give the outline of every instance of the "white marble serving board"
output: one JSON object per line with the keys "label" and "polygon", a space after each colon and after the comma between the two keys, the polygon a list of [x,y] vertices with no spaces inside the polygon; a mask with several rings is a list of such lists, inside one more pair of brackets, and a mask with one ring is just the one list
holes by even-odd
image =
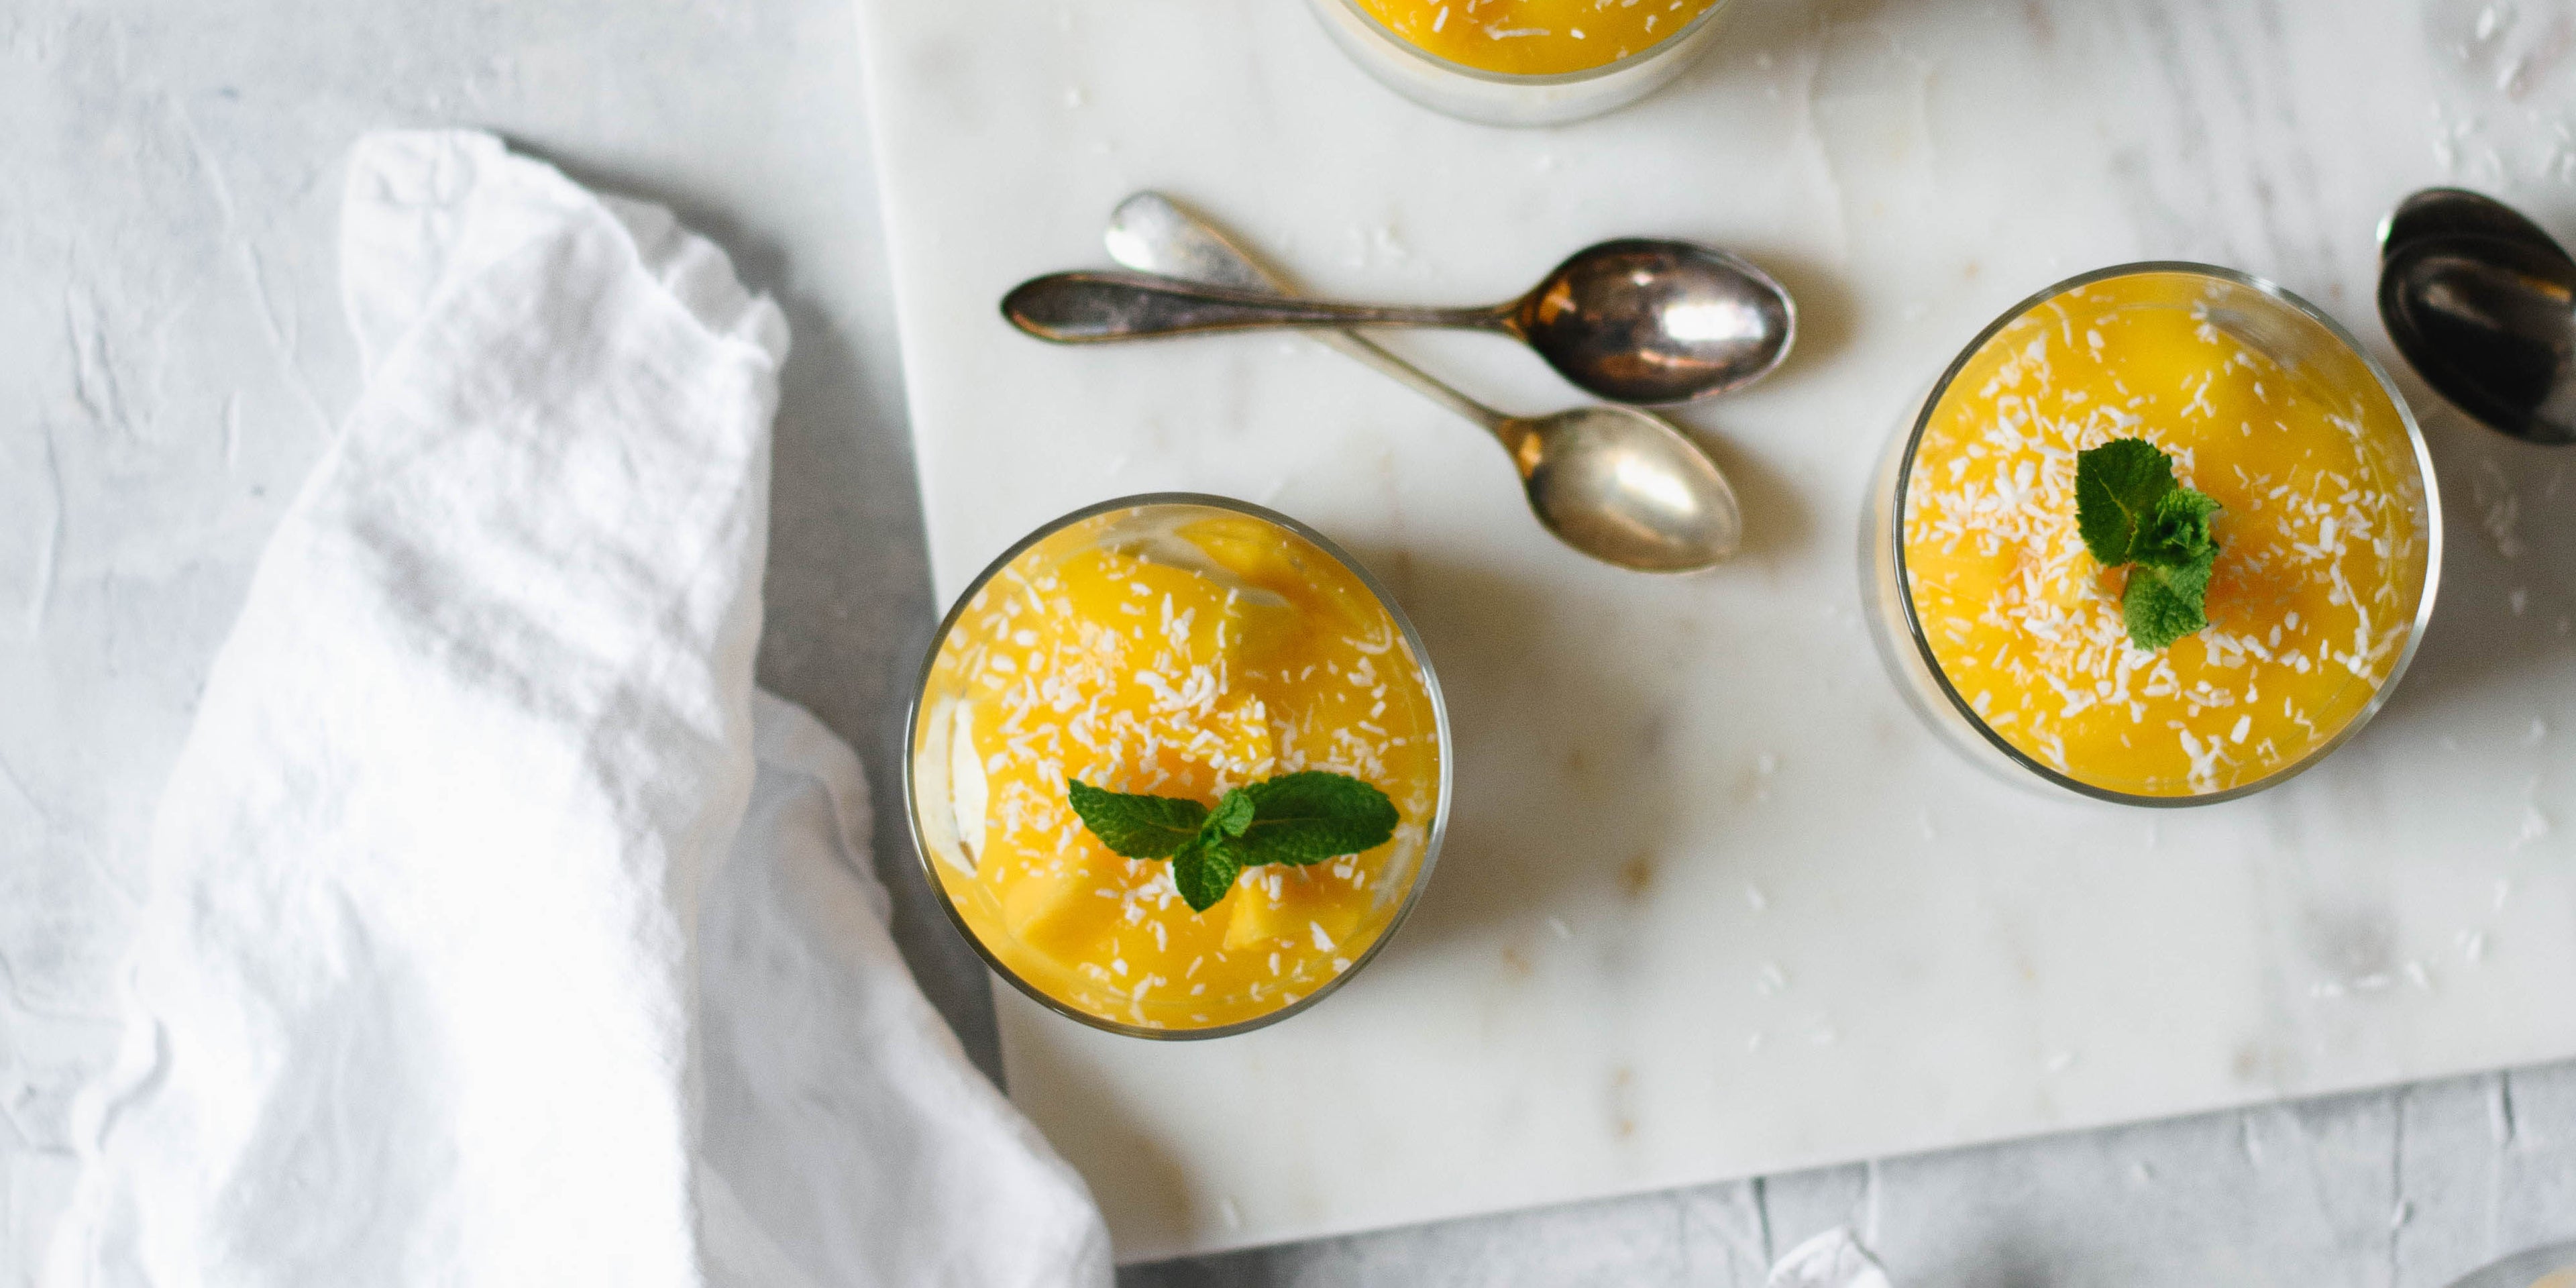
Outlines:
{"label": "white marble serving board", "polygon": [[[2370,305],[2376,217],[2408,189],[2437,181],[2485,186],[2576,234],[2576,18],[2562,7],[2378,0],[2299,4],[1744,0],[1718,53],[1660,98],[1600,122],[1515,133],[1447,121],[1388,95],[1340,57],[1298,0],[861,0],[909,394],[937,587],[947,597],[1012,540],[1057,513],[1120,493],[1188,487],[1267,502],[1332,533],[1390,581],[1427,636],[1456,725],[1456,817],[1432,889],[1386,955],[1330,1003],[1273,1030],[1206,1044],[1154,1044],[1093,1034],[999,991],[1010,1092],[1092,1182],[1128,1261],[2148,1117],[2576,1055],[2576,452],[2522,448],[2468,424],[2405,378],[2431,433],[2451,522],[2441,610],[2404,690],[2370,731],[2315,774],[2255,800],[2176,814],[2047,799],[1980,776],[1919,727],[1880,668],[1859,615],[1857,521],[1867,467],[1911,395],[1998,309],[2065,274],[2130,258],[2198,257],[2280,279],[2387,351]],[[1766,385],[1688,414],[1743,491],[1751,548],[1722,572],[1678,581],[1615,573],[1560,550],[1528,520],[1503,455],[1469,426],[1305,339],[1267,336],[1063,350],[1011,333],[994,304],[1025,275],[1104,262],[1099,224],[1118,197],[1151,186],[1199,204],[1317,288],[1359,297],[1471,303],[1516,293],[1570,249],[1613,234],[1669,233],[1740,249],[1776,271],[1803,309],[1798,352]],[[1508,407],[1544,410],[1574,398],[1530,356],[1486,337],[1429,337],[1403,346]]]}

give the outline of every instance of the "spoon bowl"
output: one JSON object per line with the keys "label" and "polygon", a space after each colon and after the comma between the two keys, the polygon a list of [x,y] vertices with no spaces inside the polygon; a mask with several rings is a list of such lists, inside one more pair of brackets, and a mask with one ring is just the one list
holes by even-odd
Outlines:
{"label": "spoon bowl", "polygon": [[2541,444],[2576,444],[2576,261],[2541,229],[2508,207],[2472,192],[2435,188],[2406,199],[2384,224],[2378,309],[2394,344],[2430,386],[2471,416],[2508,435]]}
{"label": "spoon bowl", "polygon": [[2488,237],[2543,249],[2565,261],[2567,253],[2539,226],[2510,206],[2479,193],[2459,188],[2428,188],[2409,195],[2382,222],[2379,235],[2383,264],[2416,242],[2437,237]]}
{"label": "spoon bowl", "polygon": [[1795,333],[1795,306],[1780,284],[1756,266],[1725,251],[1678,241],[1627,239],[1595,245],[1571,257],[1519,299],[1485,307],[1437,308],[1356,305],[1288,298],[1271,290],[1140,273],[1059,272],[1026,281],[1003,297],[1002,312],[1014,326],[1039,338],[1062,343],[1087,343],[1254,328],[1446,327],[1494,331],[1524,341],[1570,382],[1610,401],[1652,405],[1681,403],[1741,388],[1775,369],[1788,355]]}
{"label": "spoon bowl", "polygon": [[1701,450],[1663,422],[1633,409],[1597,405],[1513,423],[1520,441],[1505,440],[1523,477],[1529,505],[1543,527],[1568,545],[1605,562],[1639,571],[1682,572],[1704,569],[1730,556],[1740,539],[1741,521],[1732,489],[1714,464]]}
{"label": "spoon bowl", "polygon": [[[1543,527],[1571,548],[1606,563],[1639,571],[1675,573],[1706,569],[1733,554],[1743,528],[1737,498],[1721,471],[1677,426],[1651,413],[1616,405],[1592,406],[1534,418],[1508,416],[1476,402],[1360,334],[1324,329],[1315,338],[1379,370],[1487,429],[1504,445],[1523,481],[1527,502]],[[1286,298],[1286,283],[1213,226],[1155,192],[1132,195],[1115,209],[1104,237],[1113,259],[1131,268],[1213,284],[1272,298]]]}
{"label": "spoon bowl", "polygon": [[1570,257],[1517,304],[1512,321],[1519,335],[1571,382],[1612,401],[1646,405],[1675,404],[1733,391],[1766,376],[1785,360],[1795,333],[1795,308],[1786,290],[1759,267],[1726,251],[1679,241],[1624,239],[1598,244]]}

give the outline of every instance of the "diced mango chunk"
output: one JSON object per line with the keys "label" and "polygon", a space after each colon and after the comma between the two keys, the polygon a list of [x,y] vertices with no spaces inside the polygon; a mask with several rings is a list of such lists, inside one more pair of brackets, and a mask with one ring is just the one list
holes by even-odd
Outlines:
{"label": "diced mango chunk", "polygon": [[1357,929],[1368,900],[1353,897],[1355,892],[1345,879],[1335,876],[1330,863],[1291,868],[1273,865],[1246,871],[1227,900],[1232,909],[1223,946],[1232,952],[1286,939],[1322,951],[1331,951],[1348,941]]}
{"label": "diced mango chunk", "polygon": [[1018,875],[1001,898],[1002,920],[1012,935],[1029,947],[1059,961],[1078,960],[1097,939],[1101,930],[1119,908],[1118,900],[1101,897],[1102,877],[1093,864],[1078,856],[1066,856],[1058,865]]}

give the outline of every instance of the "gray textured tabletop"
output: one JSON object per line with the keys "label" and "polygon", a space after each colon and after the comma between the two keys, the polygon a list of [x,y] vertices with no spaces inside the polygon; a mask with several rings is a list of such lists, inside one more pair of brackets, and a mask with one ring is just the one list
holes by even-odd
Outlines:
{"label": "gray textured tabletop", "polygon": [[[849,0],[481,0],[448,4],[15,0],[0,19],[0,481],[0,1250],[39,1248],[71,1170],[69,1091],[113,1054],[107,992],[123,917],[138,893],[143,823],[266,534],[354,394],[355,358],[339,315],[333,235],[341,157],[358,132],[393,125],[484,125],[594,183],[662,201],[731,249],[747,280],[781,300],[796,332],[781,407],[762,682],[813,709],[862,751],[881,800],[891,800],[902,692],[933,619],[889,313]],[[2576,1067],[2560,1067],[1129,1269],[1128,1283],[1760,1283],[1771,1253],[1830,1225],[1852,1225],[1905,1285],[2439,1285],[2490,1256],[2576,1233]],[[901,944],[932,997],[986,1069],[998,1065],[984,972],[926,901],[897,818],[881,813],[875,837]],[[22,1254],[0,1257],[9,1282],[35,1282]],[[1855,3],[1818,6],[1818,22],[1867,14]]]}

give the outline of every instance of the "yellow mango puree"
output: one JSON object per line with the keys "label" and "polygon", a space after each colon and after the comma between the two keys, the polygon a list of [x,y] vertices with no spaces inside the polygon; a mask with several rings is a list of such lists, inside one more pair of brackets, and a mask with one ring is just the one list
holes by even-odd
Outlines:
{"label": "yellow mango puree", "polygon": [[[1119,1023],[1171,1030],[1227,1026],[1289,1006],[1351,967],[1391,923],[1418,872],[1440,787],[1435,706],[1405,636],[1351,570],[1295,534],[1257,518],[1189,507],[1177,521],[1140,529],[1133,511],[1080,522],[1039,542],[977,591],[940,650],[926,695],[915,755],[944,762],[958,833],[948,861],[932,864],[952,904],[985,948],[1030,986],[1064,1006]],[[1166,861],[1122,859],[1089,834],[1066,801],[1069,777],[1109,790],[1191,798],[1212,806],[1226,789],[1305,768],[1351,774],[1383,790],[1401,813],[1394,839],[1372,852],[1304,867],[1252,866],[1216,906],[1196,913],[1178,896]]]}
{"label": "yellow mango puree", "polygon": [[[2143,796],[2217,793],[2264,778],[2323,748],[2369,704],[2403,653],[2427,580],[2426,500],[2405,425],[2374,390],[2331,387],[2314,370],[2290,370],[2138,279],[2113,279],[2060,295],[1999,331],[1973,355],[1933,411],[1909,471],[1902,534],[1909,595],[1940,670],[1989,728],[2029,757],[2087,785]],[[2206,604],[2210,627],[2151,654],[2133,647],[2121,622],[2124,571],[2100,567],[2079,538],[2074,482],[2077,451],[2122,437],[2143,437],[2171,456],[2178,481],[2221,502],[2213,530],[2220,547]]]}
{"label": "yellow mango puree", "polygon": [[1478,70],[1515,75],[1549,75],[1584,71],[1648,49],[1679,32],[1715,0],[1358,0],[1359,6],[1402,39],[1431,54]]}

